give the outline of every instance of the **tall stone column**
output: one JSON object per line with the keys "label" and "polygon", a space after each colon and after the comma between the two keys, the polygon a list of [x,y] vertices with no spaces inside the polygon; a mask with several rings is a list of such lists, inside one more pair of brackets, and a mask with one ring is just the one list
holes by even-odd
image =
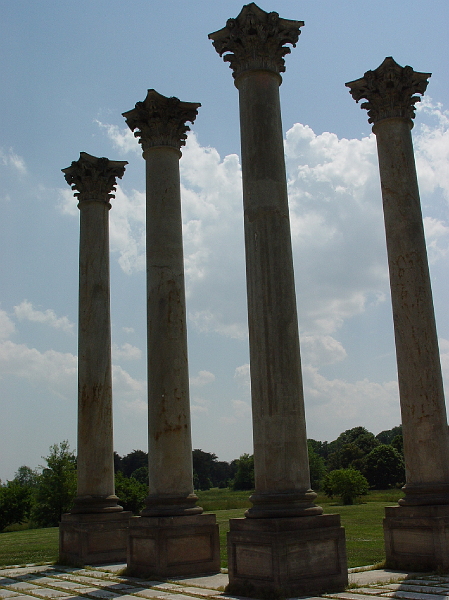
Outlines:
{"label": "tall stone column", "polygon": [[78,437],[77,460],[77,496],[70,514],[63,515],[60,530],[60,554],[62,559],[77,563],[100,563],[106,560],[123,560],[126,555],[126,533],[128,520],[131,514],[118,505],[114,484],[111,349],[109,250],[109,235],[108,212],[111,207],[110,199],[116,197],[110,192],[115,191],[116,178],[124,175],[126,161],[111,161],[106,158],[97,158],[82,152],[79,159],[63,171],[67,182],[77,191],[80,213],[78,361]]}
{"label": "tall stone column", "polygon": [[398,502],[400,506],[387,508],[384,524],[387,559],[390,566],[438,569],[447,569],[449,565],[449,537],[444,530],[449,527],[449,436],[432,295],[411,132],[415,110],[415,103],[421,99],[414,94],[424,94],[431,73],[414,72],[410,66],[401,67],[390,56],[374,71],[368,71],[363,78],[347,83],[351,94],[357,102],[364,97],[367,101],[360,106],[368,110],[369,120],[376,135],[383,202],[397,360],[406,471],[405,497]]}
{"label": "tall stone column", "polygon": [[[141,143],[146,164],[147,314],[148,340],[149,494],[140,518],[131,520],[128,567],[133,574],[153,573],[161,576],[182,575],[219,571],[218,529],[214,515],[202,515],[203,508],[196,506],[197,497],[194,493],[190,415],[185,293],[179,163],[181,146],[185,145],[188,128],[186,121],[194,122],[200,104],[183,102],[175,98],[167,98],[150,89],[145,100],[136,104],[135,108],[123,114],[129,127]],[[149,539],[155,550],[149,552]]]}
{"label": "tall stone column", "polygon": [[[250,499],[253,505],[246,513],[246,519],[231,520],[229,539],[229,573],[231,587],[237,594],[249,580],[256,591],[269,585],[275,593],[307,593],[344,587],[347,578],[344,554],[344,534],[337,515],[322,517],[322,509],[314,504],[315,494],[310,487],[298,327],[279,92],[282,79],[280,73],[285,71],[284,56],[291,50],[283,44],[296,45],[303,22],[281,19],[276,12],[267,13],[252,3],[245,6],[237,18],[228,20],[225,28],[209,35],[217,52],[229,62],[239,94],[248,311],[255,474],[255,491]],[[307,551],[299,538],[304,535],[314,537],[311,527],[319,528],[322,538],[327,536],[329,543],[326,559],[333,568],[323,578],[323,566],[314,563],[313,550]],[[269,530],[272,541],[269,558],[261,549]],[[253,547],[250,552],[246,547],[248,536],[252,536]],[[245,559],[249,551],[252,560]]]}

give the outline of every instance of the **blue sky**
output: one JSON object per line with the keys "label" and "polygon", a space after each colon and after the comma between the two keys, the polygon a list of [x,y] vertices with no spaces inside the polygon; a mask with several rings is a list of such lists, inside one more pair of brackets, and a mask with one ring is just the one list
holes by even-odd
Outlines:
{"label": "blue sky", "polygon": [[[146,403],[144,229],[144,160],[121,115],[153,89],[164,95],[202,104],[181,160],[190,365],[193,445],[228,461],[252,450],[248,363],[238,109],[238,97],[228,65],[218,56],[207,37],[240,12],[242,4],[235,1],[130,0],[48,1],[3,3],[0,25],[1,75],[0,126],[0,395],[2,410],[0,445],[0,479],[10,479],[20,465],[38,466],[50,445],[66,439],[76,448],[76,387],[78,252],[79,218],[75,199],[60,172],[83,152],[129,162],[110,212],[115,445],[120,454],[147,447]],[[297,46],[287,58],[281,97],[288,176],[308,432],[310,438],[332,440],[345,429],[361,424],[375,433],[400,423],[393,336],[376,148],[365,111],[355,104],[344,84],[377,67],[386,56],[432,75],[413,130],[446,391],[449,380],[449,318],[447,310],[449,251],[449,46],[448,38],[449,6],[446,0],[377,2],[369,6],[359,1],[278,0],[259,4],[266,11],[276,10],[281,17],[306,21]]]}

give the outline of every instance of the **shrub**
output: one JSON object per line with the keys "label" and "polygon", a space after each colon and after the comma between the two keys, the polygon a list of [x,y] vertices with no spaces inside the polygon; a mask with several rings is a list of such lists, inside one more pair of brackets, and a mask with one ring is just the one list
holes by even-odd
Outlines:
{"label": "shrub", "polygon": [[341,469],[332,471],[326,475],[323,481],[323,490],[328,497],[339,496],[343,504],[353,504],[356,498],[367,494],[369,485],[365,477],[358,471],[354,469]]}

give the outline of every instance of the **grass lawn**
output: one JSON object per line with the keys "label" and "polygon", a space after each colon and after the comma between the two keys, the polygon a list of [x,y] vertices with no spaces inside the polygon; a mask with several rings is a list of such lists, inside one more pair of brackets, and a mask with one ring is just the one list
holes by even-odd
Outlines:
{"label": "grass lawn", "polygon": [[[365,499],[364,503],[347,506],[338,505],[324,496],[319,495],[316,502],[323,507],[325,513],[337,513],[341,515],[341,520],[346,532],[346,542],[348,561],[348,568],[378,563],[384,560],[382,520],[385,506],[394,505],[402,495],[399,489],[389,491],[372,491]],[[6,565],[56,561],[58,554],[58,528],[46,528],[0,533],[0,565]],[[234,492],[227,489],[215,489],[198,493],[199,503],[207,511],[216,513],[220,531],[220,539],[222,566],[227,567],[226,535],[229,528],[229,519],[243,517],[245,509],[250,506],[248,499],[250,492]]]}

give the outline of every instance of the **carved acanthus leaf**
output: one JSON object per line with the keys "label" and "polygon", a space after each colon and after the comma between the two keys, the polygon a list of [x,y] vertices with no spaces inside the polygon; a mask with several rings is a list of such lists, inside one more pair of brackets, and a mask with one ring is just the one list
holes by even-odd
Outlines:
{"label": "carved acanthus leaf", "polygon": [[115,198],[115,194],[111,193],[116,191],[116,178],[122,178],[124,174],[127,161],[112,161],[104,157],[100,158],[95,157],[81,151],[79,160],[72,162],[70,167],[62,169],[66,180],[73,190],[79,190],[74,195],[78,198],[80,202],[87,200],[94,200],[109,203],[110,198]]}
{"label": "carved acanthus leaf", "polygon": [[419,96],[415,96],[416,92],[423,95],[428,85],[428,79],[432,74],[416,72],[409,66],[402,67],[396,63],[392,57],[387,57],[375,71],[367,71],[362,78],[345,84],[350,89],[350,93],[356,102],[362,99],[368,100],[361,104],[361,108],[368,111],[369,123],[375,123],[383,119],[395,117],[401,117],[411,119],[415,118],[415,103],[420,101]]}
{"label": "carved acanthus leaf", "polygon": [[198,109],[202,104],[183,102],[174,97],[166,97],[151,89],[143,102],[136,103],[135,108],[122,114],[128,125],[142,146],[143,151],[156,146],[171,146],[179,149],[186,143],[187,133],[190,129],[186,121],[193,123],[197,115]]}
{"label": "carved acanthus leaf", "polygon": [[267,70],[280,73],[285,71],[285,65],[284,56],[292,51],[284,45],[288,43],[295,47],[300,34],[300,28],[305,24],[301,21],[289,20],[280,18],[277,12],[266,13],[253,2],[244,6],[237,18],[228,20],[225,28],[208,35],[220,57],[225,53],[224,60],[230,63],[234,78],[243,72],[249,70]]}

